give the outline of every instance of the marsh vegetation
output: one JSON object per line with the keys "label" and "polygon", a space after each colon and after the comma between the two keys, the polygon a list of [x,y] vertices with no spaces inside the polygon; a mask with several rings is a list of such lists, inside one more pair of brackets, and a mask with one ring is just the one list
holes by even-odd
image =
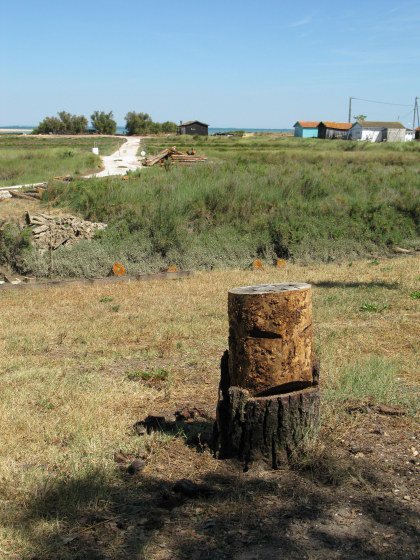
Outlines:
{"label": "marsh vegetation", "polygon": [[56,176],[71,175],[75,177],[101,169],[101,162],[99,157],[91,152],[95,141],[102,155],[113,153],[124,140],[120,138],[82,137],[41,137],[2,135],[0,139],[0,186],[4,186],[49,181]]}
{"label": "marsh vegetation", "polygon": [[[351,259],[371,254],[384,255],[395,245],[411,248],[419,247],[420,185],[420,143],[377,145],[344,141],[327,141],[257,136],[248,138],[178,137],[147,139],[146,148],[150,154],[175,143],[179,149],[191,148],[209,157],[208,162],[190,167],[147,168],[128,176],[128,180],[114,178],[51,184],[48,197],[49,204],[67,206],[87,219],[109,223],[108,229],[93,243],[80,245],[71,251],[62,251],[55,256],[55,274],[59,276],[104,275],[115,260],[124,261],[130,273],[153,272],[172,264],[182,268],[205,269],[248,266],[255,257],[269,263],[277,257],[303,262]],[[46,269],[43,261],[28,254],[27,266],[40,275]]]}

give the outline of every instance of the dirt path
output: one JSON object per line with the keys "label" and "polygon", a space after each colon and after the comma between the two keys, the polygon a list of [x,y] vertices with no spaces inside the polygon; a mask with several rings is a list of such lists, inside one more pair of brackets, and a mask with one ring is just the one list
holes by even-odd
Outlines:
{"label": "dirt path", "polygon": [[140,159],[137,156],[137,152],[140,144],[141,138],[137,137],[129,137],[123,145],[114,153],[108,156],[104,156],[101,158],[104,166],[103,170],[97,173],[86,176],[87,178],[94,177],[102,177],[118,175],[125,175],[129,170],[133,171],[141,167]]}

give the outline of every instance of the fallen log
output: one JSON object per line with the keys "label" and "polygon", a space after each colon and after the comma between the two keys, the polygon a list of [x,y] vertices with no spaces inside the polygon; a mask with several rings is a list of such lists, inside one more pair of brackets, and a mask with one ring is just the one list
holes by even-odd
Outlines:
{"label": "fallen log", "polygon": [[16,191],[13,190],[9,191],[12,196],[12,197],[16,198],[29,200],[33,200],[33,197],[23,193]]}

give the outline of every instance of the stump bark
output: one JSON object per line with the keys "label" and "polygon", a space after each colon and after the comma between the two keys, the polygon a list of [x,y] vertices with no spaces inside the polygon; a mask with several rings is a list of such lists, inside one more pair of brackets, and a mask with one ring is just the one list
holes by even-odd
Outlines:
{"label": "stump bark", "polygon": [[319,368],[313,354],[312,326],[311,286],[307,284],[275,284],[269,285],[240,287],[229,291],[228,298],[229,330],[229,351],[225,352],[221,364],[221,376],[217,417],[214,429],[214,444],[216,455],[220,458],[238,458],[248,468],[252,463],[262,461],[274,468],[287,461],[309,432],[316,430],[319,419]]}

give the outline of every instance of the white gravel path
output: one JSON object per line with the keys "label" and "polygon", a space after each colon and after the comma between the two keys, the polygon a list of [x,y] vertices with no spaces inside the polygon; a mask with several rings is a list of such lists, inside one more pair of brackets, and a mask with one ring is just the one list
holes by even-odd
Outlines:
{"label": "white gravel path", "polygon": [[117,151],[110,155],[101,157],[104,168],[103,170],[97,173],[86,176],[87,178],[94,177],[104,177],[118,175],[125,175],[129,170],[133,171],[141,167],[141,162],[137,156],[137,152],[140,144],[141,138],[137,137],[128,137],[126,141]]}

